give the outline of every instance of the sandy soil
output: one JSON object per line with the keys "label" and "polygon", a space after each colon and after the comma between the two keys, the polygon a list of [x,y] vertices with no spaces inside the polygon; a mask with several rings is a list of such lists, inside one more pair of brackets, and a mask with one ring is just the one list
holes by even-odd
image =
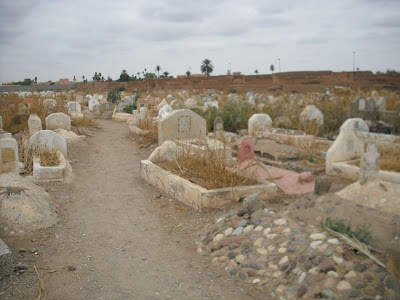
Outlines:
{"label": "sandy soil", "polygon": [[18,237],[1,235],[14,254],[15,262],[26,264],[28,268],[23,274],[0,279],[0,299],[32,299],[38,297],[38,274],[42,281],[47,299],[237,299],[257,299],[263,297],[258,290],[230,277],[223,272],[210,269],[209,259],[197,254],[194,239],[203,226],[215,220],[219,211],[200,214],[165,196],[155,197],[159,192],[140,179],[139,161],[149,156],[150,151],[139,148],[129,136],[126,124],[99,119],[99,129],[91,132],[86,141],[68,146],[69,156],[73,170],[73,178],[68,182],[42,184],[51,194],[58,209],[59,221],[58,226],[27,236]]}

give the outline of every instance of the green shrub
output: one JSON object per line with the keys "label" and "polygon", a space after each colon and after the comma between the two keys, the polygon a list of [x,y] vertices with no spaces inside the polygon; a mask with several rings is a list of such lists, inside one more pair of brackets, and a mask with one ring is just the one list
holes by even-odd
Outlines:
{"label": "green shrub", "polygon": [[321,222],[321,226],[325,227],[342,234],[349,236],[350,238],[355,237],[361,242],[365,244],[371,244],[372,238],[370,231],[370,225],[368,225],[358,226],[354,232],[351,228],[351,224],[346,225],[341,221],[338,219],[332,220],[328,217],[325,222]]}
{"label": "green shrub", "polygon": [[115,87],[108,92],[107,100],[113,102],[111,103],[115,103],[121,100],[121,97],[120,92],[124,90],[126,88],[122,87],[117,87],[119,86]]}
{"label": "green shrub", "polygon": [[132,113],[132,110],[136,110],[137,106],[135,102],[134,104],[126,106],[125,108],[124,106],[124,112],[127,113]]}

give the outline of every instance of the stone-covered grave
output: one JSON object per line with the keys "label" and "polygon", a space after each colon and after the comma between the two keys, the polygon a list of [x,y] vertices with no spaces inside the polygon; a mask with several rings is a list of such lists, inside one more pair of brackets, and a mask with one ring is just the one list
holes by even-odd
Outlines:
{"label": "stone-covered grave", "polygon": [[266,293],[270,292],[273,299],[390,299],[395,295],[393,278],[386,272],[385,268],[363,255],[356,255],[351,247],[334,236],[314,226],[295,221],[284,215],[277,214],[274,209],[265,208],[265,203],[258,201],[258,194],[253,194],[244,199],[243,209],[232,211],[224,215],[206,229],[196,242],[198,254],[209,257],[213,266],[228,274],[264,290]]}

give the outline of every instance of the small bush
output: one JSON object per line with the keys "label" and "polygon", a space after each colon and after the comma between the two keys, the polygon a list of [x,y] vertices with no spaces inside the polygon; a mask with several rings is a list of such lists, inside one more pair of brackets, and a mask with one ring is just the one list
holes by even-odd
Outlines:
{"label": "small bush", "polygon": [[371,225],[368,225],[358,226],[355,231],[352,230],[350,224],[346,225],[341,221],[338,219],[332,220],[328,217],[325,222],[321,222],[322,226],[330,229],[339,233],[346,235],[351,238],[354,236],[356,238],[362,243],[370,245],[372,240],[372,237],[369,229]]}
{"label": "small bush", "polygon": [[121,97],[120,92],[124,90],[126,88],[122,87],[115,87],[109,91],[108,94],[107,99],[113,103],[116,103],[121,100]]}
{"label": "small bush", "polygon": [[127,113],[132,113],[133,110],[136,110],[137,106],[135,102],[134,104],[126,106],[125,108],[124,106],[124,112]]}

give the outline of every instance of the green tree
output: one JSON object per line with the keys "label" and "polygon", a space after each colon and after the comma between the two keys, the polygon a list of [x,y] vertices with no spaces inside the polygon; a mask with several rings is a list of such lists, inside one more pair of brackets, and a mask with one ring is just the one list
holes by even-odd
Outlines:
{"label": "green tree", "polygon": [[201,72],[207,75],[208,77],[213,71],[214,67],[210,59],[205,59],[202,61],[201,68]]}
{"label": "green tree", "polygon": [[191,73],[189,70],[186,72],[187,77],[190,77]]}
{"label": "green tree", "polygon": [[36,75],[34,79],[35,83],[37,83],[37,79]]}
{"label": "green tree", "polygon": [[253,72],[256,74],[259,74],[259,71],[257,69]]}
{"label": "green tree", "polygon": [[270,69],[272,73],[274,72],[275,68],[273,64],[271,64]]}
{"label": "green tree", "polygon": [[163,71],[163,75],[166,77],[164,78],[168,78],[169,72],[165,71],[164,73]]}
{"label": "green tree", "polygon": [[101,79],[101,73],[98,74],[96,71],[93,77],[93,81],[100,81]]}
{"label": "green tree", "polygon": [[158,77],[159,78],[160,77],[159,72],[163,69],[161,69],[160,65],[157,65],[155,69],[156,73],[157,71]]}
{"label": "green tree", "polygon": [[116,81],[124,82],[128,82],[130,79],[130,77],[126,70],[125,69],[123,70],[122,71],[120,75],[120,78]]}
{"label": "green tree", "polygon": [[109,75],[107,79],[108,82],[112,82],[112,79]]}

